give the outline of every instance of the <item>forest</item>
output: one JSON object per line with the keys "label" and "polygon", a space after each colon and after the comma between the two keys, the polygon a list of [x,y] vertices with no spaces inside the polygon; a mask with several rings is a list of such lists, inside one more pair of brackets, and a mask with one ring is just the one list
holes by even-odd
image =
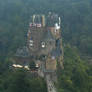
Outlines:
{"label": "forest", "polygon": [[[10,64],[11,64],[10,59],[15,53],[17,49],[21,47],[26,45],[26,40],[30,17],[33,14],[37,14],[37,13],[41,14],[46,14],[51,11],[57,13],[61,18],[61,27],[64,50],[64,66],[65,66],[64,70],[62,70],[58,67],[59,68],[57,72],[58,77],[57,89],[58,87],[58,92],[92,92],[92,0],[0,0],[0,92],[39,92],[46,92],[46,85],[43,79],[39,78],[33,78],[28,80],[28,76],[29,76],[27,72],[23,70],[18,70],[14,72],[9,68]],[[24,88],[25,89],[15,89],[17,88]],[[21,76],[23,78],[20,80]],[[21,87],[20,86],[19,84],[22,84]]]}

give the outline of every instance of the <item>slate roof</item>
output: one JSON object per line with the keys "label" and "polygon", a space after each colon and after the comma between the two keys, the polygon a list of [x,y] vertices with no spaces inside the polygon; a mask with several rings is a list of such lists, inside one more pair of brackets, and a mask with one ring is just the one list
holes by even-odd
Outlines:
{"label": "slate roof", "polygon": [[29,57],[30,55],[30,53],[27,47],[25,46],[22,48],[17,49],[15,56],[22,57]]}

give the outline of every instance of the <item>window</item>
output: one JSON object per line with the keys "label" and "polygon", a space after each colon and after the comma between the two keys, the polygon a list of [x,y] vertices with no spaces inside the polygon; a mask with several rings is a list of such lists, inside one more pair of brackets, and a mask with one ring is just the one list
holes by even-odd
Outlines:
{"label": "window", "polygon": [[33,44],[33,40],[30,40],[29,46],[30,45],[32,48]]}
{"label": "window", "polygon": [[45,42],[42,42],[41,44],[42,48],[45,48]]}

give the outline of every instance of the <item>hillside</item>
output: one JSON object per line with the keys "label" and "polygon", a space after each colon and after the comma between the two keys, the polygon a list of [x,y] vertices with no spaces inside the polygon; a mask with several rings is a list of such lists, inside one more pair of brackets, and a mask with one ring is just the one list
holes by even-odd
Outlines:
{"label": "hillside", "polygon": [[[30,16],[34,14],[47,14],[49,11],[58,13],[62,20],[62,24],[61,24],[64,49],[65,56],[64,57],[64,62],[65,70],[63,71],[62,72],[60,68],[58,72],[59,80],[59,81],[57,85],[59,92],[85,92],[91,92],[92,90],[92,65],[88,65],[92,63],[92,0],[5,0],[0,0],[0,92],[12,92],[15,88],[16,90],[17,80],[21,77],[24,76],[24,86],[23,84],[22,87],[29,85],[31,87],[35,86],[38,88],[29,89],[27,90],[36,90],[33,92],[42,92],[46,92],[46,90],[42,91],[43,89],[47,89],[43,79],[37,79],[27,80],[28,76],[23,75],[23,71],[20,70],[13,73],[9,68],[10,62],[11,57],[16,53],[17,48],[21,48],[21,47],[26,45],[26,41],[28,28],[30,19]],[[12,85],[14,89],[12,89],[11,85],[16,82],[16,85]],[[14,79],[13,80],[13,75],[16,75]],[[39,90],[38,85],[40,85],[41,89],[40,88]],[[37,84],[33,82],[37,81]],[[41,81],[41,84],[38,83]],[[19,91],[14,91],[17,92],[21,92]],[[8,77],[5,75],[9,75]],[[79,77],[75,76],[79,75]],[[25,83],[26,80],[27,83]],[[10,85],[7,84],[10,83]],[[12,80],[11,82],[9,81]],[[63,87],[62,85],[63,82]],[[25,91],[28,92],[30,91]]]}
{"label": "hillside", "polygon": [[[79,50],[83,53],[91,55],[92,53],[92,36],[91,38],[92,30],[91,24],[92,26],[92,19],[91,21],[92,15],[92,13],[91,8],[92,10],[91,0],[67,0],[52,0],[38,0],[40,1],[34,0],[26,0],[28,1],[22,0],[15,0],[17,1],[7,0],[6,2],[1,0],[0,3],[0,50],[1,50],[0,52],[4,52],[2,54],[4,57],[6,54],[6,52],[10,53],[11,49],[13,51],[18,47],[21,45],[23,45],[25,40],[27,28],[30,17],[33,13],[46,13],[50,11],[52,11],[56,12],[61,16],[62,20],[62,33],[64,40],[65,43],[67,43],[67,42],[74,46],[77,46]],[[1,53],[0,55],[1,57]]]}

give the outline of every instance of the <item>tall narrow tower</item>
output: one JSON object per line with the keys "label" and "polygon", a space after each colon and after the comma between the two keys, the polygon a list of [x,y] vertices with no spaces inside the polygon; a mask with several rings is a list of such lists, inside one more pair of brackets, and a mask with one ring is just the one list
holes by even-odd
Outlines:
{"label": "tall narrow tower", "polygon": [[61,24],[61,18],[59,16],[59,27]]}
{"label": "tall narrow tower", "polygon": [[42,15],[42,26],[45,27],[45,17],[46,16]]}
{"label": "tall narrow tower", "polygon": [[35,15],[33,15],[32,17],[32,21],[34,24],[35,19]]}

